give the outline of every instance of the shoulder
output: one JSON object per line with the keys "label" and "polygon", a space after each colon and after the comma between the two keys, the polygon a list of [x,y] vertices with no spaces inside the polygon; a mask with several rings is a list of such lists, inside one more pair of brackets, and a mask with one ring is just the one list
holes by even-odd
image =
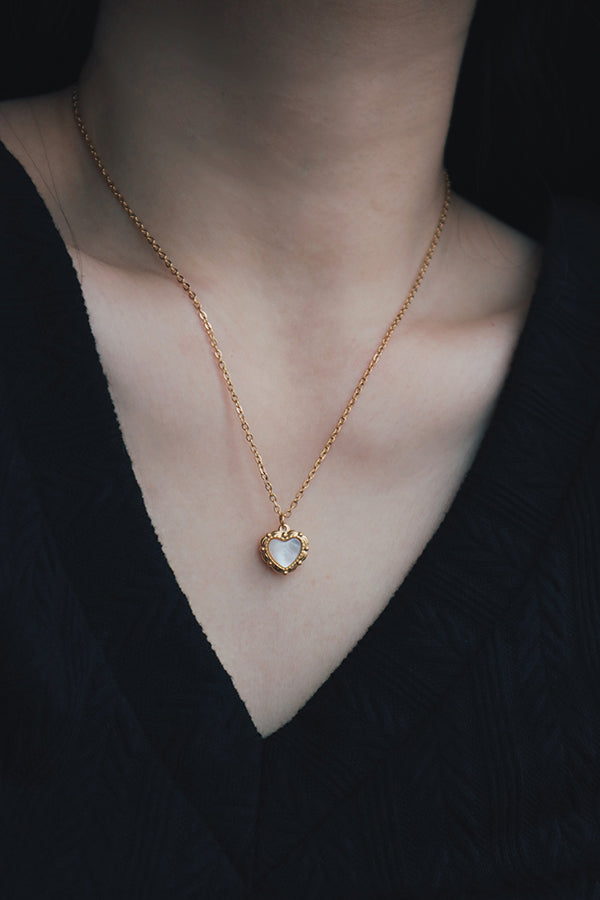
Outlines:
{"label": "shoulder", "polygon": [[70,113],[69,91],[44,96],[0,102],[0,262],[3,302],[11,302],[25,291],[27,282],[31,284],[47,276],[54,260],[59,260],[62,269],[70,231],[68,196],[79,176],[67,143],[71,138],[70,133],[60,122]]}
{"label": "shoulder", "polygon": [[493,279],[494,273],[511,272],[541,281],[546,285],[551,281],[575,285],[580,281],[595,289],[600,302],[600,207],[591,200],[560,195],[549,202],[545,232],[539,244],[487,212],[459,198],[457,214],[457,230],[462,257],[477,272],[487,273],[487,277]]}
{"label": "shoulder", "polygon": [[550,202],[545,232],[541,242],[537,243],[484,211],[459,198],[456,209],[455,244],[458,259],[456,280],[452,285],[453,290],[473,299],[474,309],[492,317],[507,312],[525,324],[532,303],[536,308],[534,312],[535,328],[541,331],[544,321],[564,318],[564,325],[573,322],[597,335],[598,342],[592,354],[598,361],[600,354],[600,208],[591,201],[570,197],[558,197]]}
{"label": "shoulder", "polygon": [[27,193],[33,186],[55,222],[62,229],[64,199],[73,172],[70,130],[64,128],[64,121],[69,112],[69,91],[62,91],[57,93],[0,102],[0,144],[4,146],[0,158],[0,195],[5,210],[11,211],[11,198],[19,191]]}
{"label": "shoulder", "polygon": [[458,196],[455,204],[454,243],[457,260],[457,274],[464,290],[474,286],[471,294],[477,309],[482,309],[492,314],[527,307],[540,269],[543,248],[528,236],[513,228],[490,213]]}

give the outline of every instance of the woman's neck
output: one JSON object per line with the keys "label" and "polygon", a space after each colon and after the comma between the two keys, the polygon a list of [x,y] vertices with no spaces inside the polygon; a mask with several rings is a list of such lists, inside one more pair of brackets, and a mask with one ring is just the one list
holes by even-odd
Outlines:
{"label": "woman's neck", "polygon": [[277,0],[184,0],[177,4],[147,0],[110,1],[102,8],[94,49],[81,81],[81,110],[100,153],[132,205],[189,271],[198,264],[210,284],[210,272],[237,271],[257,285],[264,304],[279,303],[282,295],[305,308],[326,294],[332,304],[378,286],[407,285],[433,230],[443,196],[443,151],[456,79],[474,0]]}

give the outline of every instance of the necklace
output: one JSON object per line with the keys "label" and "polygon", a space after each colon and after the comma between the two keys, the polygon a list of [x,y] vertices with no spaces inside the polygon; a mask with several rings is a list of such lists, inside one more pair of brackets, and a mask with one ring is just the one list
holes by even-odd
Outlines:
{"label": "necklace", "polygon": [[78,91],[76,87],[71,95],[75,122],[96,165],[113,195],[141,234],[160,258],[191,301],[204,328],[213,354],[225,383],[269,498],[279,521],[279,527],[263,536],[259,544],[260,557],[274,571],[284,574],[294,571],[306,558],[309,548],[308,538],[300,532],[289,528],[286,521],[298,504],[336,440],[367,380],[396,328],[404,316],[419,288],[431,261],[447,217],[450,201],[450,180],[445,171],[445,195],[439,218],[433,236],[414,281],[406,298],[384,335],[319,455],[288,507],[284,510],[276,495],[239,400],[213,329],[196,293],[159,244],[131,208],[105,168],[88,133],[80,112]]}

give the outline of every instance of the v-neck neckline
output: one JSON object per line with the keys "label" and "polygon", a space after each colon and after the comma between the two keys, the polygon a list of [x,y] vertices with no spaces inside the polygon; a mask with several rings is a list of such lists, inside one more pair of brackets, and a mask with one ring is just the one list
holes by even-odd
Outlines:
{"label": "v-neck neckline", "polygon": [[[560,447],[554,438],[553,379],[547,352],[539,353],[540,335],[554,344],[553,364],[576,370],[567,341],[560,341],[565,325],[564,297],[551,296],[546,285],[568,280],[568,260],[554,255],[546,261],[492,417],[472,463],[446,515],[388,604],[343,660],[297,713],[276,731],[263,738],[178,585],[150,519],[125,446],[88,317],[82,290],[67,250],[30,178],[2,147],[13,181],[8,189],[21,193],[19,239],[37,242],[45,295],[22,284],[22,300],[11,309],[15,380],[12,389],[27,455],[36,477],[45,512],[92,629],[140,724],[177,782],[183,784],[241,869],[263,875],[299,842],[303,833],[316,822],[431,709],[510,604],[517,601],[531,563],[568,482],[571,460],[585,432],[587,410],[581,400],[583,375],[572,376],[560,398],[572,421]],[[532,509],[528,499],[532,477],[545,484],[544,502]],[[261,862],[254,859],[256,841],[270,845],[269,855]],[[507,521],[514,535],[508,548],[497,538]],[[292,797],[286,789],[293,772],[304,789]],[[288,829],[275,827],[285,804]],[[532,470],[530,457],[537,447],[540,469]],[[532,403],[540,411],[536,423],[530,422]],[[59,516],[54,499],[62,492]]]}

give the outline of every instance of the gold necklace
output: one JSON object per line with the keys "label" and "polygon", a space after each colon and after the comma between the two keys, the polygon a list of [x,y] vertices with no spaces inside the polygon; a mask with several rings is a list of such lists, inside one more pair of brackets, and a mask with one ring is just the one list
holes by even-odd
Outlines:
{"label": "gold necklace", "polygon": [[445,176],[446,188],[441,212],[431,241],[409,293],[385,333],[324,446],[289,506],[284,511],[278,500],[238,398],[213,329],[194,290],[131,208],[107,172],[90,138],[80,113],[78,91],[76,87],[71,98],[76,123],[92,157],[110,190],[128,216],[162,261],[192,302],[206,333],[213,353],[223,378],[272,505],[279,520],[279,528],[264,535],[259,544],[260,555],[265,563],[276,572],[287,574],[300,566],[307,556],[309,548],[308,539],[301,532],[290,529],[286,522],[296,507],[339,434],[366,382],[396,328],[404,316],[424,278],[446,221],[450,202],[450,181],[446,171]]}

